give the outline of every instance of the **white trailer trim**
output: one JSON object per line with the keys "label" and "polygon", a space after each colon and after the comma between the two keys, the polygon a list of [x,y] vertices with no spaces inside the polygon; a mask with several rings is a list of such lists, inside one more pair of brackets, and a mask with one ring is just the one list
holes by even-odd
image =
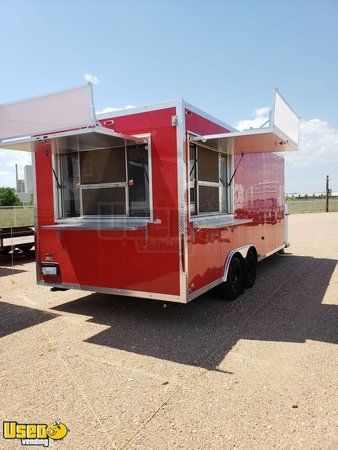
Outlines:
{"label": "white trailer trim", "polygon": [[[37,282],[38,285],[53,287],[63,289],[71,289],[87,291],[107,294],[123,296],[129,296],[141,298],[145,298],[149,299],[180,303],[186,303],[179,295],[151,292],[113,288],[98,286],[85,285],[65,283],[56,283],[46,282],[42,280],[38,279]],[[41,263],[37,263],[38,268]]]}

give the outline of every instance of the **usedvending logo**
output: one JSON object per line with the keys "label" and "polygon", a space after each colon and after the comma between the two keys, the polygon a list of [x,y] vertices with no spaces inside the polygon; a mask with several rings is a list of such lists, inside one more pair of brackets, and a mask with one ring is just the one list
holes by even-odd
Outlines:
{"label": "usedvending logo", "polygon": [[3,438],[9,440],[21,440],[21,445],[34,446],[39,446],[48,447],[51,441],[61,441],[67,434],[69,430],[66,425],[59,420],[57,420],[50,424],[40,423],[18,423],[15,421],[3,421]]}

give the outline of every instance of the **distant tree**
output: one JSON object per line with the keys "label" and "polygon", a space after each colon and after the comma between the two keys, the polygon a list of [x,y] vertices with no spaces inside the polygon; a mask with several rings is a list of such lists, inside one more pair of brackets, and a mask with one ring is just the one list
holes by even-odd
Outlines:
{"label": "distant tree", "polygon": [[31,200],[30,198],[29,206],[34,206],[33,194],[32,196],[31,194]]}
{"label": "distant tree", "polygon": [[17,195],[14,189],[9,187],[0,187],[0,206],[22,206],[23,204],[19,197]]}

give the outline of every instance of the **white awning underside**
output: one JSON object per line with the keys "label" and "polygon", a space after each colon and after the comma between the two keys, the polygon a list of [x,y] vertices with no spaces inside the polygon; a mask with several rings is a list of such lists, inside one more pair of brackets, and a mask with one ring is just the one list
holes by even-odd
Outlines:
{"label": "white awning underside", "polygon": [[[132,136],[123,136],[99,125],[95,115],[92,94],[92,88],[89,84],[82,87],[4,105],[0,105],[0,148],[15,150],[34,151],[34,143],[45,139],[53,140],[67,136],[77,136],[93,134],[91,139],[100,142],[100,135],[106,134],[120,143],[122,139],[127,144],[137,142],[144,142],[144,139],[139,139]],[[200,142],[209,147],[217,150],[228,151],[230,143],[235,154],[250,153],[282,152],[296,150],[298,145],[299,125],[299,118],[276,89],[273,119],[269,128],[254,129],[243,132],[235,132],[193,137],[193,141]]]}
{"label": "white awning underside", "polygon": [[100,143],[107,142],[108,135],[111,147],[125,145],[130,145],[136,142],[144,142],[146,140],[120,134],[100,126],[96,118],[93,103],[91,84],[77,88],[0,106],[0,148],[12,150],[29,151],[34,151],[34,143],[49,140],[63,139],[67,138],[72,146],[76,139],[84,145],[91,145],[96,148]]}
{"label": "white awning underside", "polygon": [[19,143],[14,141],[3,144],[0,148],[13,150],[30,151],[34,151],[34,144],[40,142],[52,141],[67,142],[67,148],[71,150],[84,149],[89,150],[99,148],[109,148],[133,145],[136,143],[146,143],[147,139],[135,137],[114,132],[106,128],[96,126],[96,127],[79,130],[75,130],[49,134],[37,137],[33,137],[25,138],[24,141]]}
{"label": "white awning underside", "polygon": [[300,119],[276,90],[275,97],[275,103],[272,124],[266,128],[252,129],[241,132],[234,132],[200,136],[193,137],[191,141],[199,142],[212,149],[225,151],[232,146],[234,154],[240,154],[282,152],[292,151],[298,149]]}

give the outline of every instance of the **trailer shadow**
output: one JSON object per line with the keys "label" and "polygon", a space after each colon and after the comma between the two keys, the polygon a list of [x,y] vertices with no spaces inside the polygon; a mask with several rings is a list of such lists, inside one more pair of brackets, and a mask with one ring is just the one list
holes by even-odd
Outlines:
{"label": "trailer shadow", "polygon": [[0,278],[3,277],[17,274],[25,272],[26,270],[15,269],[10,267],[6,267],[0,266]]}
{"label": "trailer shadow", "polygon": [[[11,259],[11,255],[0,256],[0,278],[3,277],[17,274],[26,272],[29,270],[23,268],[26,263],[35,262],[34,255],[22,255],[18,258]],[[19,266],[23,266],[19,268]]]}
{"label": "trailer shadow", "polygon": [[212,291],[186,305],[131,298],[94,294],[53,308],[59,311],[91,316],[90,322],[110,326],[106,330],[89,338],[86,342],[189,365],[202,366],[215,371],[225,355],[240,339],[304,343],[306,339],[332,343],[338,343],[337,329],[338,331],[337,309],[335,305],[322,303],[324,296],[337,262],[332,259],[322,259],[288,254],[282,257],[275,255],[260,263],[256,285],[236,301],[231,303],[224,301]]}
{"label": "trailer shadow", "polygon": [[0,301],[0,338],[47,321],[59,316],[59,314],[44,311],[28,307],[11,304],[6,302]]}
{"label": "trailer shadow", "polygon": [[14,266],[22,264],[25,264],[29,262],[34,262],[35,260],[35,254],[34,250],[32,250],[26,253],[20,252],[15,250],[13,254],[12,253],[2,254],[0,252],[0,266]]}

